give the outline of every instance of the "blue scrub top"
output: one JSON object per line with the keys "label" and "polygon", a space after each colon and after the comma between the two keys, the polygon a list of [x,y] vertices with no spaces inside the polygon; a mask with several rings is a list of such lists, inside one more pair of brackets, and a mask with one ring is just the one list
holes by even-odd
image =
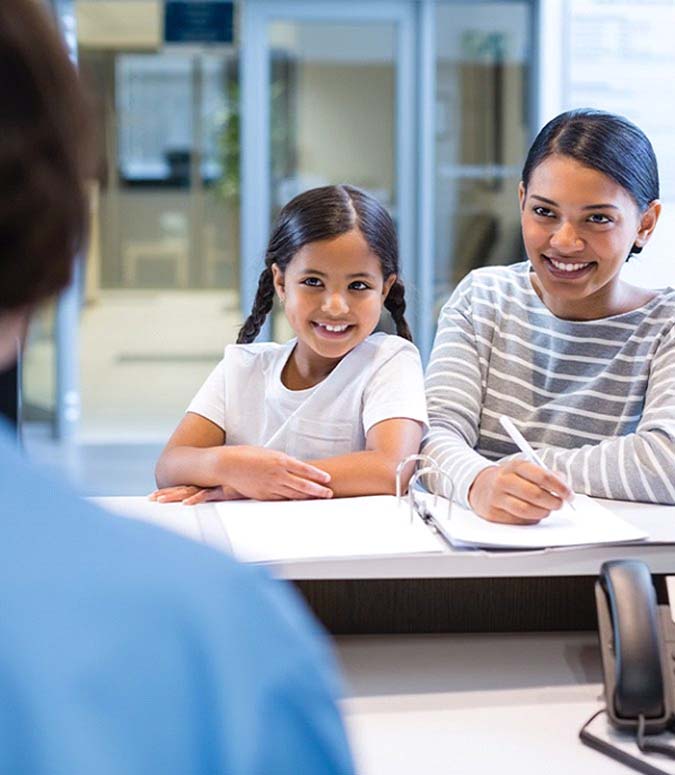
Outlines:
{"label": "blue scrub top", "polygon": [[15,775],[170,775],[351,773],[353,769],[341,719],[335,703],[338,691],[334,665],[323,636],[287,584],[269,579],[263,570],[240,565],[228,557],[147,524],[108,515],[49,480],[19,457],[4,425],[0,437],[0,772]]}

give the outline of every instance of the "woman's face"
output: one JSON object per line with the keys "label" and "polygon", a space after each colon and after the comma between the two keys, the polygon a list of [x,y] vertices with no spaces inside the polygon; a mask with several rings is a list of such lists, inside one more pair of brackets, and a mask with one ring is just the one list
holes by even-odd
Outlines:
{"label": "woman's face", "polygon": [[620,280],[619,273],[633,245],[643,246],[648,240],[658,219],[660,204],[653,201],[643,214],[629,193],[611,178],[566,156],[553,155],[541,162],[532,173],[527,191],[521,182],[519,190],[522,230],[526,252],[536,275],[534,285],[541,298],[553,313],[560,317],[575,319],[593,319],[618,314],[626,305],[630,308],[630,287]]}

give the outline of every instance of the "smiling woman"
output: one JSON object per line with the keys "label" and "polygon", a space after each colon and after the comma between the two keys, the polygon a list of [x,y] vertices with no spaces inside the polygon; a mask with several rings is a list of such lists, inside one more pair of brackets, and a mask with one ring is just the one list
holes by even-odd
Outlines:
{"label": "smiling woman", "polygon": [[[542,129],[529,152],[519,189],[523,237],[528,261],[510,266],[479,269],[465,278],[441,312],[436,341],[427,372],[427,397],[431,429],[422,449],[449,472],[460,500],[488,520],[512,523],[539,522],[575,491],[601,497],[675,503],[675,290],[649,291],[623,282],[619,273],[628,256],[643,249],[655,228],[660,212],[657,165],[650,142],[638,128],[621,117],[586,109],[562,114]],[[503,414],[515,419],[522,433],[557,477],[522,459],[498,421]]]}

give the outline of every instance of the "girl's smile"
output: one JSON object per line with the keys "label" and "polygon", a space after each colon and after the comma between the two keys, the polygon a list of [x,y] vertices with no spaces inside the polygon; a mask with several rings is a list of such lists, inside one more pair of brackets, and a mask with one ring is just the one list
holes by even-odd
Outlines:
{"label": "girl's smile", "polygon": [[521,207],[522,232],[527,255],[534,271],[531,282],[543,302],[557,317],[581,320],[598,319],[634,309],[646,303],[654,294],[629,285],[620,279],[620,271],[634,244],[641,246],[646,243],[657,221],[660,208],[659,202],[652,202],[642,214],[631,195],[610,177],[567,156],[552,155],[541,162],[533,171],[526,191],[521,183],[519,194]]}
{"label": "girl's smile", "polygon": [[272,265],[275,289],[284,306],[286,316],[298,339],[298,343],[289,361],[288,368],[297,378],[290,381],[307,387],[323,379],[345,355],[373,332],[379,321],[384,301],[397,276],[383,277],[380,259],[372,251],[360,231],[356,228],[334,238],[312,242],[305,245],[295,254],[283,274],[276,264]]}

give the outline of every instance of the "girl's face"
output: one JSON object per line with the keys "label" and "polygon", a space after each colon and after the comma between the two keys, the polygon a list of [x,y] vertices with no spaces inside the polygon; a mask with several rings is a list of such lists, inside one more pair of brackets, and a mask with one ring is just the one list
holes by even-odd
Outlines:
{"label": "girl's face", "polygon": [[568,157],[554,155],[545,159],[533,170],[527,191],[521,182],[519,191],[522,231],[526,252],[536,276],[533,282],[538,293],[548,308],[559,317],[574,319],[597,319],[639,306],[639,300],[631,306],[631,295],[637,290],[619,280],[619,273],[633,245],[644,246],[655,228],[661,205],[655,201],[642,214],[628,192],[611,178]]}
{"label": "girl's face", "polygon": [[384,301],[395,279],[393,275],[384,280],[380,260],[371,250],[358,228],[334,238],[313,242],[304,246],[294,255],[283,274],[277,265],[272,266],[275,289],[285,308],[285,314],[298,339],[297,354],[311,357],[312,353],[328,360],[339,360],[372,333],[378,323]]}

